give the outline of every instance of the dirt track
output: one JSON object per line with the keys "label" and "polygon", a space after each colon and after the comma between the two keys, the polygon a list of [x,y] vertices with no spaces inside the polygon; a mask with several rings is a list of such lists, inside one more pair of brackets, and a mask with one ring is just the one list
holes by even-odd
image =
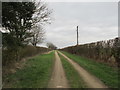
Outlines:
{"label": "dirt track", "polygon": [[[103,84],[99,79],[92,75],[83,68],[78,64],[69,58],[65,55],[63,53],[59,52],[60,54],[66,58],[66,60],[68,60],[78,72],[79,74],[83,79],[89,88],[108,88],[108,87]],[[106,90],[107,89],[105,89],[105,90]]]}
{"label": "dirt track", "polygon": [[48,85],[48,88],[69,88],[69,86],[67,80],[65,76],[65,72],[64,72],[62,64],[59,56],[58,57],[58,53],[55,51],[55,61],[52,75],[51,79]]}

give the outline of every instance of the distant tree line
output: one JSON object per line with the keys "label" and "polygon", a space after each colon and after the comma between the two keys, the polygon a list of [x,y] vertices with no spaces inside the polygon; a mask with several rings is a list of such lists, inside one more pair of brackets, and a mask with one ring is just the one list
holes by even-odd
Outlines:
{"label": "distant tree line", "polygon": [[50,49],[52,50],[56,50],[57,48],[53,43],[49,42],[45,45]]}
{"label": "distant tree line", "polygon": [[[25,48],[28,47],[26,46],[31,44],[37,48],[36,45],[40,43],[44,40],[44,35],[43,26],[47,23],[51,23],[51,19],[50,14],[51,16],[51,11],[48,9],[46,4],[41,2],[29,1],[31,2],[2,2],[2,27],[6,33],[2,33],[2,41],[3,59],[3,65],[5,65],[15,60],[19,60],[20,54],[22,53],[21,50],[23,48]],[[33,53],[31,52],[30,52],[28,53]]]}
{"label": "distant tree line", "polygon": [[120,37],[117,38],[105,41],[100,41],[92,43],[81,45],[68,47],[61,50],[63,50],[69,52],[73,54],[75,54],[85,57],[90,58],[96,60],[102,61],[108,63],[112,64],[110,65],[117,63],[117,64],[120,68]]}

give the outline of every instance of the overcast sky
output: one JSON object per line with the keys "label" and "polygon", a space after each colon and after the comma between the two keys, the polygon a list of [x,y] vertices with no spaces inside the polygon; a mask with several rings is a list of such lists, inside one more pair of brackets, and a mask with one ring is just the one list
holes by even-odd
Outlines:
{"label": "overcast sky", "polygon": [[78,24],[79,28],[79,44],[83,44],[97,41],[106,40],[114,38],[118,36],[118,28],[117,24],[118,18],[118,3],[116,2],[47,2],[49,8],[53,11],[52,15],[53,21],[52,19],[52,24],[45,26],[46,37],[46,41],[52,42],[54,44],[59,48],[61,48],[69,46],[76,45],[76,27]]}

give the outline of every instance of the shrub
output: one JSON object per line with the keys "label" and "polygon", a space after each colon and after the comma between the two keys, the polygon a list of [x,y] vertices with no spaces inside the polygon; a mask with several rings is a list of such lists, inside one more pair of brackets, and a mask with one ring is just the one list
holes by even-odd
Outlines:
{"label": "shrub", "polygon": [[17,59],[17,61],[22,59],[23,58],[33,56],[37,54],[43,53],[49,51],[49,49],[47,48],[40,47],[36,47],[29,45],[28,45],[24,47],[19,47],[17,51],[17,53],[15,50],[9,49],[8,50],[4,48],[3,50],[2,48],[2,65],[5,66],[9,64],[14,63],[14,61],[16,61]]}
{"label": "shrub", "polygon": [[115,63],[119,64],[117,65],[120,66],[120,38],[116,38],[114,39],[113,39],[105,41],[101,41],[87,44],[75,46],[68,47],[66,48],[61,49],[68,52],[69,52],[73,54],[75,54],[86,57],[96,60],[103,61],[107,63],[115,64]]}

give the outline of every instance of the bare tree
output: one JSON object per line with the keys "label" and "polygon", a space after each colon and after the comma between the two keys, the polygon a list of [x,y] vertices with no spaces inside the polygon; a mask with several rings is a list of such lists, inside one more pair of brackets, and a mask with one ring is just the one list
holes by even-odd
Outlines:
{"label": "bare tree", "polygon": [[51,15],[52,11],[48,8],[46,3],[40,2],[38,2],[35,0],[36,1],[35,5],[36,3],[36,7],[35,14],[34,12],[32,23],[33,21],[33,25],[36,24],[38,24],[43,25],[47,23],[50,24],[51,22]]}
{"label": "bare tree", "polygon": [[32,30],[33,30],[32,33],[33,34],[31,40],[32,45],[35,46],[38,44],[43,42],[45,33],[43,29],[40,25],[35,25],[37,26],[34,26]]}
{"label": "bare tree", "polygon": [[37,46],[36,45],[43,42],[45,33],[43,29],[43,25],[48,24],[52,23],[51,22],[51,15],[52,11],[48,8],[46,4],[42,2],[38,2],[35,0],[33,0],[37,3],[35,3],[36,7],[35,14],[34,12],[32,23],[33,23],[32,30],[32,35],[31,42],[33,46]]}
{"label": "bare tree", "polygon": [[53,44],[54,43],[49,42],[46,44],[47,47],[54,50],[58,48]]}

